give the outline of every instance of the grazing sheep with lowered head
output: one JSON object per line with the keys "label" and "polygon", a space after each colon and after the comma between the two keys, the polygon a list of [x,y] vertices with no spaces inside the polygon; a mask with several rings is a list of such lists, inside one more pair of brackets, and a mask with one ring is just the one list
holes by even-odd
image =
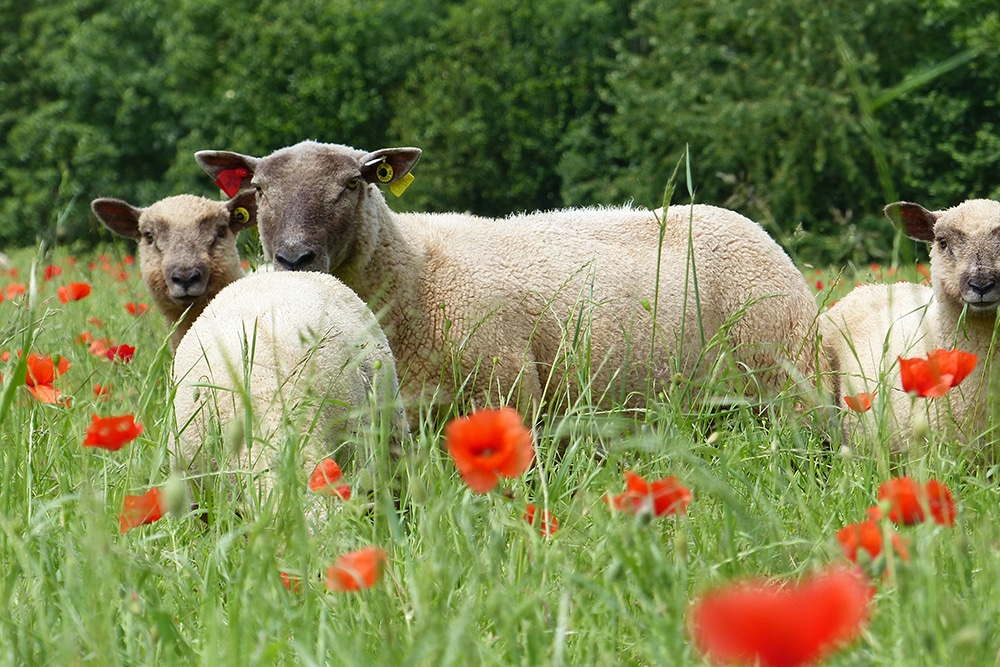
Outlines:
{"label": "grazing sheep with lowered head", "polygon": [[[971,442],[987,429],[987,402],[1000,292],[1000,202],[978,199],[941,211],[932,212],[915,203],[897,202],[884,208],[888,217],[899,215],[910,238],[930,242],[932,288],[906,283],[890,285],[866,285],[854,289],[822,316],[820,322],[823,345],[838,376],[837,401],[845,407],[844,397],[860,393],[875,393],[872,412],[859,415],[850,411],[843,419],[847,440],[860,445],[865,430],[875,428],[874,417],[886,413],[893,420],[889,425],[891,446],[898,450],[913,436],[914,406],[923,410],[923,399],[914,400],[902,391],[897,358],[923,357],[933,349],[959,349],[979,356],[974,371],[957,387],[931,405],[931,427],[954,429],[959,437]],[[878,409],[882,401],[889,401],[888,410]],[[938,418],[950,406],[949,416]]]}
{"label": "grazing sheep with lowered head", "polygon": [[165,198],[146,208],[138,208],[118,199],[99,198],[92,201],[92,210],[107,227],[119,235],[137,240],[141,274],[153,301],[166,320],[168,327],[174,327],[170,340],[171,348],[175,350],[189,327],[220,290],[243,275],[236,244],[238,232],[256,225],[256,202],[252,193],[242,193],[223,203],[192,195],[181,195]]}
{"label": "grazing sheep with lowered head", "polygon": [[[250,274],[224,288],[197,319],[176,350],[173,367],[176,392],[174,407],[183,463],[197,472],[232,470],[253,474],[275,469],[285,445],[297,448],[307,476],[321,459],[332,456],[345,465],[368,429],[379,429],[384,416],[392,444],[398,445],[409,429],[399,400],[394,360],[387,341],[372,313],[350,289],[328,274],[273,272]],[[264,490],[271,487],[271,474],[260,478]]]}
{"label": "grazing sheep with lowered head", "polygon": [[785,386],[790,375],[813,376],[815,303],[802,275],[760,226],[734,212],[709,206],[671,206],[663,229],[662,260],[657,267],[660,233],[659,212],[626,207],[574,209],[490,219],[458,214],[401,214],[391,211],[377,185],[388,185],[398,193],[422,152],[415,148],[391,148],[368,152],[344,146],[306,141],[260,158],[222,151],[198,151],[196,161],[219,182],[235,181],[257,192],[259,227],[264,252],[278,270],[312,270],[332,273],[357,292],[379,316],[396,356],[408,405],[430,397],[446,403],[463,394],[477,404],[513,403],[526,410],[542,401],[563,404],[588,388],[594,401],[635,401],[655,382],[668,384],[676,373],[688,378],[710,376],[715,353],[710,342],[720,332],[733,349],[729,363],[753,375],[741,379],[738,389],[771,393]]}

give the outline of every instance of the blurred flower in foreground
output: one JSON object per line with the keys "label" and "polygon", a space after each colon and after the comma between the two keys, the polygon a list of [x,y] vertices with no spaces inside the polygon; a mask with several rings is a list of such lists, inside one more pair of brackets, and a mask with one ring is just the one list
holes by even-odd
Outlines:
{"label": "blurred flower in foreground", "polygon": [[137,438],[143,431],[143,426],[134,422],[134,415],[127,414],[122,416],[101,418],[93,414],[91,426],[87,430],[83,446],[97,447],[113,451],[119,450],[126,444]]}
{"label": "blurred flower in foreground", "polygon": [[65,304],[71,301],[78,301],[90,295],[91,291],[91,287],[88,283],[80,282],[72,282],[67,285],[61,286],[57,289],[57,295],[60,301]]}
{"label": "blurred flower in foreground", "polygon": [[280,573],[280,578],[285,589],[296,593],[301,592],[302,584],[301,577],[282,570]]}
{"label": "blurred flower in foreground", "polygon": [[453,419],[445,428],[446,446],[466,484],[476,493],[487,493],[497,486],[500,476],[511,478],[520,475],[529,467],[534,455],[532,433],[522,423],[521,417],[517,411],[507,406],[498,410],[486,409],[475,412],[466,417]]}
{"label": "blurred flower in foreground", "polygon": [[342,479],[341,468],[332,458],[325,458],[316,466],[309,479],[309,487],[311,491],[322,494],[337,496],[344,500],[349,500],[351,496],[351,487],[346,484],[340,485],[336,484]]}
{"label": "blurred flower in foreground", "polygon": [[932,398],[943,396],[952,388],[957,386],[974,370],[977,360],[977,355],[959,350],[936,349],[926,354],[926,359],[917,357],[908,359],[898,358],[903,391],[917,394],[922,397]]}
{"label": "blurred flower in foreground", "polygon": [[328,589],[339,592],[356,591],[372,587],[380,577],[387,554],[382,550],[374,546],[370,546],[356,551],[346,553],[327,569],[326,576],[326,585]]}
{"label": "blurred flower in foreground", "polygon": [[146,493],[138,496],[127,495],[124,500],[122,513],[119,514],[120,531],[123,535],[127,530],[146,524],[152,523],[162,518],[165,512],[161,491],[157,488],[152,488]]}
{"label": "blurred flower in foreground", "polygon": [[548,510],[539,511],[535,504],[528,503],[523,518],[531,524],[537,526],[543,537],[549,537],[555,533],[559,526],[558,518]]}
{"label": "blurred flower in foreground", "polygon": [[605,499],[614,510],[635,514],[645,509],[657,517],[667,514],[684,514],[692,498],[692,493],[673,476],[650,482],[633,472],[625,471],[626,491],[615,496],[608,494]]}
{"label": "blurred flower in foreground", "polygon": [[911,478],[905,476],[888,480],[880,486],[878,492],[878,499],[889,504],[889,519],[897,524],[912,525],[927,520],[925,509],[937,523],[950,526],[954,524],[957,512],[954,500],[948,487],[939,481],[932,479],[922,486]]}
{"label": "blurred flower in foreground", "polygon": [[764,667],[795,667],[812,663],[854,639],[866,620],[871,591],[865,578],[854,569],[834,567],[811,576],[800,582],[738,582],[709,593],[693,604],[689,616],[690,627],[698,649],[713,661],[729,664],[760,665]]}
{"label": "blurred flower in foreground", "polygon": [[874,397],[876,392],[867,393],[863,392],[850,396],[844,396],[845,403],[849,409],[858,412],[866,412],[870,410],[872,406],[872,400]]}

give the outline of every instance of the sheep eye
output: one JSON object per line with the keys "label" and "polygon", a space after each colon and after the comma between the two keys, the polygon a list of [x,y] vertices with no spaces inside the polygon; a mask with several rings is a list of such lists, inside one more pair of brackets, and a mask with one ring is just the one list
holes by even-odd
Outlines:
{"label": "sheep eye", "polygon": [[151,232],[143,232],[142,237],[146,243],[151,244],[155,243],[154,242],[154,238]]}
{"label": "sheep eye", "polygon": [[356,176],[347,181],[346,186],[348,189],[353,190],[357,188],[359,184],[359,180]]}
{"label": "sheep eye", "polygon": [[219,238],[224,238],[227,236],[228,232],[228,227],[226,226],[220,226],[217,232],[218,239]]}
{"label": "sheep eye", "polygon": [[939,249],[944,250],[948,249],[948,243],[946,237],[938,237],[936,240],[938,244]]}

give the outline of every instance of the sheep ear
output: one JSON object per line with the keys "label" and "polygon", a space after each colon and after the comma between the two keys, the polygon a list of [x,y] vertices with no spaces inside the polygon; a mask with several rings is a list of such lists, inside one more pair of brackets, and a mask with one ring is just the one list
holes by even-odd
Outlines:
{"label": "sheep ear", "polygon": [[122,200],[107,198],[100,198],[92,201],[91,208],[104,225],[117,234],[128,238],[139,239],[141,235],[139,231],[139,219],[143,210],[133,206]]}
{"label": "sheep ear", "polygon": [[897,202],[884,207],[884,213],[889,219],[901,224],[909,238],[922,241],[933,241],[935,237],[934,230],[938,215],[917,204],[908,202]]}
{"label": "sheep ear", "polygon": [[195,159],[205,172],[211,176],[222,191],[229,197],[233,197],[241,190],[249,186],[257,165],[260,159],[228,151],[202,150],[195,153]]}
{"label": "sheep ear", "polygon": [[230,215],[230,227],[233,233],[238,233],[243,230],[253,227],[257,225],[257,217],[256,194],[254,190],[250,189],[246,189],[241,191],[227,202],[226,205]]}
{"label": "sheep ear", "polygon": [[379,149],[360,158],[359,165],[362,177],[369,183],[383,184],[388,185],[394,183],[407,176],[419,160],[422,153],[422,149],[410,147]]}

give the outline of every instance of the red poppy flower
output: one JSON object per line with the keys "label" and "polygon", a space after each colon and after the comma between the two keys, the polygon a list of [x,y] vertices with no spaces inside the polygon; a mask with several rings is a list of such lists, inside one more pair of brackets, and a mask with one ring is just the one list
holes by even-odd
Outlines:
{"label": "red poppy flower", "polygon": [[287,590],[297,593],[301,591],[302,581],[300,577],[296,575],[294,575],[282,570],[280,573],[281,580],[284,587]]}
{"label": "red poppy flower", "polygon": [[889,503],[889,519],[898,524],[910,525],[923,522],[926,518],[925,508],[930,511],[932,517],[938,524],[953,525],[956,515],[955,503],[947,486],[935,480],[930,480],[924,487],[907,476],[889,480],[879,487],[878,499]]}
{"label": "red poppy flower", "polygon": [[531,431],[524,427],[520,415],[513,408],[505,407],[498,410],[486,409],[478,411],[466,417],[454,419],[446,426],[445,433],[446,444],[459,472],[468,486],[477,493],[487,493],[497,485],[500,476],[511,478],[520,475],[529,467],[534,455]]}
{"label": "red poppy flower", "polygon": [[94,316],[89,316],[87,322],[97,328],[102,329],[104,325],[102,321],[98,317]]}
{"label": "red poppy flower", "polygon": [[95,384],[93,389],[95,397],[104,398],[110,395],[111,389],[110,385]]}
{"label": "red poppy flower", "polygon": [[[526,510],[523,518],[531,524],[536,525],[544,537],[549,537],[554,534],[559,527],[559,521],[557,517],[548,510],[544,510],[539,513],[535,504],[527,503]],[[536,514],[538,518],[536,523]]]}
{"label": "red poppy flower", "polygon": [[[883,548],[883,529],[875,519],[870,519],[865,521],[847,525],[836,533],[836,537],[847,558],[856,563],[858,549],[867,552],[869,560],[875,560],[881,555]],[[902,539],[899,535],[891,532],[891,543],[894,549],[903,560],[909,560],[909,556]]]}
{"label": "red poppy flower", "polygon": [[971,373],[977,363],[977,355],[959,350],[949,350],[937,349],[928,353],[926,359],[920,358],[905,359],[898,357],[902,387],[906,392],[929,398],[940,397],[959,384]]}
{"label": "red poppy flower", "polygon": [[134,316],[138,316],[143,314],[147,312],[149,308],[148,304],[132,302],[130,301],[125,304],[125,308],[128,313]]}
{"label": "red poppy flower", "polygon": [[27,292],[27,288],[25,285],[18,283],[10,283],[5,288],[4,293],[7,300],[11,300]]}
{"label": "red poppy flower", "polygon": [[856,637],[866,619],[871,592],[867,583],[858,571],[832,567],[799,583],[763,582],[737,583],[707,594],[693,605],[689,616],[691,630],[699,650],[715,662],[757,664],[767,667],[795,667],[813,663]]}
{"label": "red poppy flower", "polygon": [[94,355],[100,357],[108,358],[108,354],[111,346],[111,341],[105,337],[100,339],[90,339],[89,352]]}
{"label": "red poppy flower", "polygon": [[57,290],[57,296],[62,303],[67,303],[70,301],[78,301],[88,296],[91,292],[91,287],[88,283],[78,282],[72,282],[65,286],[60,286]]}
{"label": "red poppy flower", "polygon": [[126,344],[110,346],[105,352],[105,356],[110,360],[114,362],[119,361],[127,363],[132,361],[136,348]]}
{"label": "red poppy flower", "polygon": [[98,447],[112,451],[116,451],[120,449],[126,444],[137,438],[144,430],[142,425],[136,423],[133,415],[127,414],[122,416],[101,418],[96,415],[92,416],[92,424],[87,430],[83,446]]}
{"label": "red poppy flower", "polygon": [[319,463],[311,474],[309,480],[309,487],[311,491],[322,494],[335,495],[344,500],[349,500],[351,495],[351,487],[346,484],[340,485],[336,484],[342,479],[341,467],[332,459],[326,458]]}
{"label": "red poppy flower", "polygon": [[161,491],[157,488],[152,488],[147,493],[137,496],[127,495],[124,500],[122,513],[119,514],[120,530],[123,535],[128,530],[142,525],[152,523],[162,518],[165,512],[165,508]]}
{"label": "red poppy flower", "polygon": [[63,374],[71,367],[71,363],[64,357],[57,356],[55,361],[52,357],[29,353],[26,359],[27,369],[26,384],[30,386],[51,385],[57,377]]}
{"label": "red poppy flower", "polygon": [[379,578],[387,555],[384,551],[374,546],[370,546],[359,550],[346,553],[327,569],[326,576],[326,587],[333,591],[356,591],[373,586]]}
{"label": "red poppy flower", "polygon": [[51,265],[46,266],[43,273],[43,277],[46,282],[58,276],[63,272],[61,266],[49,264]]}
{"label": "red poppy flower", "polygon": [[858,412],[866,412],[870,410],[872,406],[872,400],[877,392],[866,393],[862,392],[851,396],[844,396],[845,403],[849,409]]}
{"label": "red poppy flower", "polygon": [[609,494],[604,498],[614,510],[635,514],[643,510],[649,510],[657,517],[667,514],[684,514],[692,498],[692,493],[673,476],[650,482],[630,471],[625,471],[626,489],[624,493],[613,496]]}

